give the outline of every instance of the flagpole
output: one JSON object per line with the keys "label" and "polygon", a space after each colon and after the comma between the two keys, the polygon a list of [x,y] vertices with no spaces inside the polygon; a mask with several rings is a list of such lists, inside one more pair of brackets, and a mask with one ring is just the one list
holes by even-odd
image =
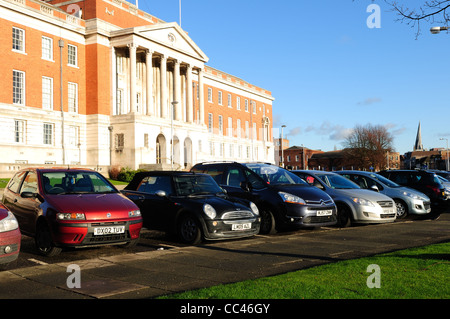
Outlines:
{"label": "flagpole", "polygon": [[181,28],[181,0],[179,0],[179,24]]}

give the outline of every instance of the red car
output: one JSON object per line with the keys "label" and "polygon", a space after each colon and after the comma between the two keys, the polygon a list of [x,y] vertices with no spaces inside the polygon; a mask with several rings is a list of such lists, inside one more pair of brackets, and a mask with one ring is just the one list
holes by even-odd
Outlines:
{"label": "red car", "polygon": [[4,206],[0,203],[0,264],[5,264],[13,261],[17,259],[19,254],[21,241],[21,234],[18,223],[16,219],[12,213]]}
{"label": "red car", "polygon": [[96,171],[85,169],[30,168],[19,171],[9,182],[4,191],[2,202],[14,214],[17,219],[22,233],[35,238],[37,248],[43,255],[52,256],[59,254],[64,247],[83,247],[95,245],[122,244],[129,246],[135,245],[139,239],[142,223],[142,218],[139,208],[130,200],[123,195],[106,179]]}

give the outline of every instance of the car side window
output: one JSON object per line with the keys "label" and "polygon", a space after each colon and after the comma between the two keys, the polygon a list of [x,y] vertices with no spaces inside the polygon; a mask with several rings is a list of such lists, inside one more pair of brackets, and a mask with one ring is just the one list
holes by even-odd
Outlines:
{"label": "car side window", "polygon": [[144,178],[143,179],[137,189],[137,190],[141,192],[145,192],[150,194],[154,194],[158,191],[164,191],[167,195],[171,195],[173,192],[173,190],[170,176],[148,176]]}
{"label": "car side window", "polygon": [[21,187],[21,189],[20,193],[25,192],[27,192],[36,193],[38,188],[37,179],[37,174],[33,172],[29,172],[26,176]]}
{"label": "car side window", "polygon": [[252,188],[257,189],[261,189],[265,187],[266,186],[264,182],[260,179],[258,175],[257,175],[253,172],[249,170],[245,170],[245,174],[249,183],[250,182],[251,186],[252,184]]}
{"label": "car side window", "polygon": [[391,176],[391,180],[398,184],[403,185],[408,184],[408,176],[404,174],[392,174]]}
{"label": "car side window", "polygon": [[241,182],[247,181],[246,180],[245,175],[244,175],[242,170],[238,168],[230,168],[227,173],[226,175],[225,182],[224,180],[225,185],[233,187],[241,187]]}
{"label": "car side window", "polygon": [[18,193],[19,191],[20,186],[24,176],[25,176],[26,172],[20,172],[13,176],[13,177],[8,184],[7,187],[11,192]]}
{"label": "car side window", "polygon": [[223,184],[222,178],[224,174],[224,166],[222,165],[211,165],[206,166],[206,165],[201,168],[200,167],[200,172],[205,173],[211,176],[216,182],[216,183],[220,185]]}

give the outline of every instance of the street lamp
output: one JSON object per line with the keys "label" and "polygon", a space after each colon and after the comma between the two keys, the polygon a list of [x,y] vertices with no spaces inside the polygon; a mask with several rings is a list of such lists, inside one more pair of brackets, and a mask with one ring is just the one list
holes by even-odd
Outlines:
{"label": "street lamp", "polygon": [[445,31],[449,29],[448,27],[431,27],[430,32],[433,34],[437,34],[441,32],[441,31]]}
{"label": "street lamp", "polygon": [[284,159],[283,142],[283,128],[287,126],[286,125],[282,125],[281,128],[281,139],[280,143],[281,149],[281,167],[285,168],[284,167]]}
{"label": "street lamp", "polygon": [[449,171],[449,155],[448,142],[448,138],[440,138],[440,140],[446,140],[446,171]]}

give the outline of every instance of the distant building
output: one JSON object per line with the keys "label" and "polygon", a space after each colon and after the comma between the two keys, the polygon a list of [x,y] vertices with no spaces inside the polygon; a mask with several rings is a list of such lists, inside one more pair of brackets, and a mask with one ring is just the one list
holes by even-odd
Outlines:
{"label": "distant building", "polygon": [[319,154],[324,152],[320,150],[314,150],[301,146],[293,146],[284,150],[284,158],[285,168],[295,170],[300,170],[309,169],[309,161],[313,154]]}

